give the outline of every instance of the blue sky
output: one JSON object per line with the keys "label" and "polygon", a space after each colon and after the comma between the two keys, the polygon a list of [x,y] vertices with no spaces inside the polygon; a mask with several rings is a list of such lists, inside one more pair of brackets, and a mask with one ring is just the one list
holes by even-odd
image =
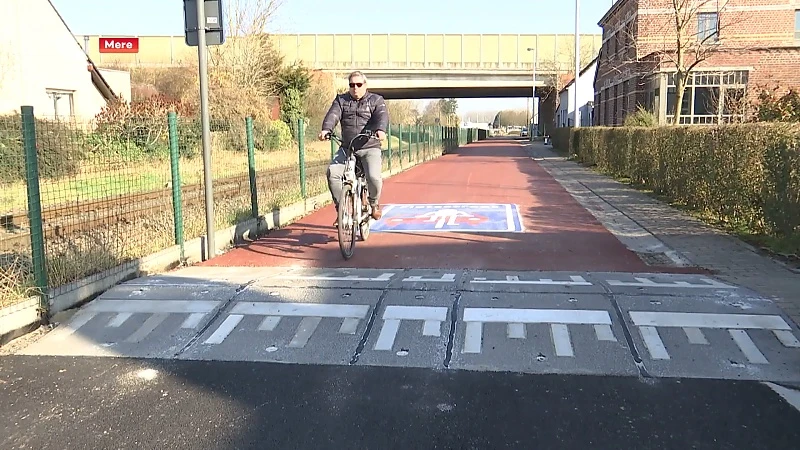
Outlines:
{"label": "blue sky", "polygon": [[[553,8],[550,0],[503,0],[499,1],[453,0],[363,0],[349,1],[323,0],[283,0],[269,31],[279,33],[525,33],[574,33],[574,0],[562,0],[563,9]],[[183,0],[51,0],[75,34],[156,35],[183,35]],[[598,21],[611,5],[613,0],[581,0],[580,33],[599,33]],[[460,110],[509,107],[525,107],[525,99],[464,100],[460,101]]]}

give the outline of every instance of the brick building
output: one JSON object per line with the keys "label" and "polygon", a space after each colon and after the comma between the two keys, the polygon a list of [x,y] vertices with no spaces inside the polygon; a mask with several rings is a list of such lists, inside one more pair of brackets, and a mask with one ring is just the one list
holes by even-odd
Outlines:
{"label": "brick building", "polygon": [[[762,87],[783,86],[800,86],[800,0],[694,0],[690,15],[686,17],[684,40],[690,47],[684,54],[688,65],[699,59],[688,80],[681,108],[680,124],[704,124],[735,121],[746,113],[744,105],[757,97]],[[600,51],[595,82],[595,125],[613,126],[622,124],[627,115],[636,111],[638,104],[656,114],[662,124],[672,123],[676,105],[675,85],[676,27],[672,0],[618,0],[597,24],[603,28],[603,43]]]}

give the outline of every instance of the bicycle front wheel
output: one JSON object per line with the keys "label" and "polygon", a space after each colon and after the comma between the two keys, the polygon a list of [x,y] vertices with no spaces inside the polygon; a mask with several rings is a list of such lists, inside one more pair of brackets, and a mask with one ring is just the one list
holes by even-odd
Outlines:
{"label": "bicycle front wheel", "polygon": [[343,189],[341,199],[339,203],[338,220],[338,238],[341,254],[347,260],[353,256],[356,237],[356,225],[359,215],[355,209],[354,194],[351,186],[347,185]]}

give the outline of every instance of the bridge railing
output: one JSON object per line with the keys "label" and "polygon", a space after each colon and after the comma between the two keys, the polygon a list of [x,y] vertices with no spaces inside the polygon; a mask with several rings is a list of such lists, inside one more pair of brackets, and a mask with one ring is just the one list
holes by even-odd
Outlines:
{"label": "bridge railing", "polygon": [[[86,287],[96,280],[118,280],[136,271],[147,256],[168,250],[184,259],[185,249],[205,234],[204,180],[199,118],[157,113],[143,117],[103,116],[87,120],[34,116],[33,107],[22,107],[22,115],[0,116],[0,147],[10,150],[0,154],[0,187],[4,198],[0,215],[0,313],[5,306],[37,301],[45,318],[53,304],[64,305],[64,299],[93,294]],[[292,129],[280,121],[267,122],[248,118],[211,118],[211,136],[214,224],[216,229],[225,229],[253,218],[262,219],[279,209],[327,192],[326,169],[337,146],[315,139],[319,129],[308,129],[302,120]],[[438,157],[473,139],[473,135],[450,127],[392,124],[383,147],[383,171],[397,172]]]}
{"label": "bridge railing", "polygon": [[[485,70],[503,70],[532,72],[534,68],[534,64],[529,62],[511,63],[484,62],[414,62],[354,61],[350,62],[332,61],[319,61],[310,63],[302,61],[298,61],[311,66],[315,69],[348,71],[355,70],[383,70],[444,69]],[[536,67],[538,73],[550,73],[556,71],[541,66]]]}

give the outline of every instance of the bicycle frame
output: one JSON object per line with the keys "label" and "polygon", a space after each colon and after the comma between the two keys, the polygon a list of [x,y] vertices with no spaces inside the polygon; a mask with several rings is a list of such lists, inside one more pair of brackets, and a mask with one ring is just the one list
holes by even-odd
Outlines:
{"label": "bicycle frame", "polygon": [[[371,206],[367,203],[368,188],[366,177],[362,166],[360,172],[358,169],[357,159],[353,145],[354,141],[361,137],[376,138],[372,132],[362,132],[355,136],[351,141],[349,145],[345,147],[340,139],[331,133],[327,137],[339,143],[345,151],[347,157],[345,161],[345,168],[342,178],[342,195],[350,195],[352,199],[356,218],[346,216],[346,223],[339,223],[340,227],[352,230],[354,237],[356,228],[358,228],[361,235],[362,240],[366,240],[369,233],[369,223],[372,212]],[[352,255],[352,249],[345,251],[344,247],[344,243],[340,242],[343,256],[348,260]]]}

